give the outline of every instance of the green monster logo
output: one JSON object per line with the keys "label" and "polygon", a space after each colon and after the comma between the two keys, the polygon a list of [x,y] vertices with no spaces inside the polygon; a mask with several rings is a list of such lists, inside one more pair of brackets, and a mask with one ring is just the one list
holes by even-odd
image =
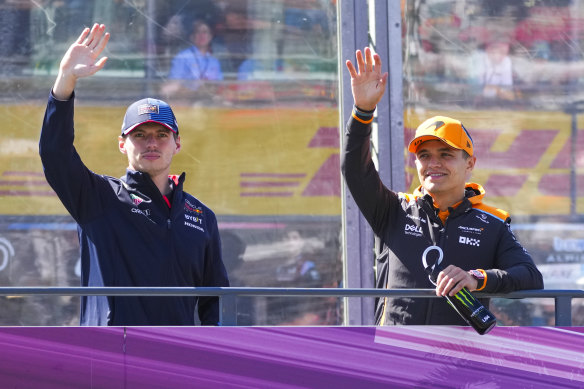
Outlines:
{"label": "green monster logo", "polygon": [[[463,288],[456,294],[453,296],[458,300],[466,307],[470,310],[472,310],[472,306],[474,306],[474,302],[472,301],[476,301],[470,293],[466,288]],[[449,305],[456,309],[449,300],[447,300]]]}
{"label": "green monster logo", "polygon": [[469,308],[473,306],[473,298],[466,288],[462,288],[459,292],[455,294],[455,297],[464,305]]}

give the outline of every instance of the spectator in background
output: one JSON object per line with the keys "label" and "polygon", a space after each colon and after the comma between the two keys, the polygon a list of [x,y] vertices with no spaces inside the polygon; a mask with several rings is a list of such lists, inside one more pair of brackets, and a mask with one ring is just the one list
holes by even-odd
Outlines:
{"label": "spectator in background", "polygon": [[211,54],[211,42],[213,37],[210,25],[200,19],[193,22],[189,39],[192,45],[178,53],[174,58],[172,62],[168,77],[171,81],[163,87],[163,93],[171,94],[183,87],[193,90],[197,90],[201,84],[201,81],[207,80],[214,81],[223,80],[223,75],[219,61]]}
{"label": "spectator in background", "polygon": [[216,39],[217,51],[214,53],[220,58],[222,69],[225,74],[236,74],[241,64],[248,56],[251,52],[251,46],[253,26],[253,22],[249,20],[247,12],[247,3],[243,1],[232,2],[225,8],[223,21],[217,25],[216,34]]}
{"label": "spectator in background", "polygon": [[486,43],[484,51],[478,51],[473,54],[471,70],[472,73],[471,78],[482,87],[482,97],[487,98],[498,98],[506,100],[514,100],[513,83],[513,68],[511,59],[509,55],[510,48],[510,44],[509,40],[502,36],[497,36]]}

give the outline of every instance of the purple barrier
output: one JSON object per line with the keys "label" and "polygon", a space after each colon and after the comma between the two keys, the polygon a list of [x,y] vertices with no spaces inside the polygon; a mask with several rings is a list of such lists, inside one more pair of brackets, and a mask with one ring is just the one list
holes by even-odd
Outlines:
{"label": "purple barrier", "polygon": [[584,328],[524,327],[497,327],[487,335],[481,337],[471,328],[423,326],[403,327],[138,327],[118,328],[76,327],[0,327],[0,388],[7,388],[262,388],[584,388]]}

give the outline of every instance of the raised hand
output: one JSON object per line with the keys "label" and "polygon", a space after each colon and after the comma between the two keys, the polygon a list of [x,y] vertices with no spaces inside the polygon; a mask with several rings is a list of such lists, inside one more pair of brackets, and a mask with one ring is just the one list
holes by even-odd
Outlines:
{"label": "raised hand", "polygon": [[106,46],[110,38],[110,34],[105,32],[105,25],[95,23],[91,29],[85,28],[79,37],[69,48],[61,60],[58,77],[53,88],[53,93],[57,99],[68,99],[71,95],[78,79],[90,76],[94,74],[105,66],[108,57],[98,58]]}
{"label": "raised hand", "polygon": [[355,105],[364,110],[374,110],[376,106],[383,96],[387,82],[388,72],[381,74],[381,60],[378,54],[372,55],[371,48],[364,48],[365,58],[360,50],[356,50],[356,56],[357,70],[349,59],[345,62],[351,77],[351,86]]}

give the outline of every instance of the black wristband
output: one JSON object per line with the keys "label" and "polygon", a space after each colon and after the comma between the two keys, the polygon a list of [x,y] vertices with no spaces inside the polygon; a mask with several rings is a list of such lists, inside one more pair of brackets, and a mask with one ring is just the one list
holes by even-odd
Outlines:
{"label": "black wristband", "polygon": [[358,112],[366,114],[370,114],[372,115],[375,111],[376,108],[375,108],[372,110],[365,110],[361,108],[356,105],[354,105],[354,107]]}

